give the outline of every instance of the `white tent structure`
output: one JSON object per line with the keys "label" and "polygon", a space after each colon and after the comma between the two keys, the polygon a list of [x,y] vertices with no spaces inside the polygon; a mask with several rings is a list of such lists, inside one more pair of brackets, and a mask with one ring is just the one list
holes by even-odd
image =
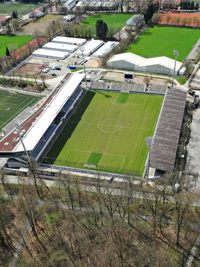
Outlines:
{"label": "white tent structure", "polygon": [[[88,41],[83,48],[83,55],[85,56],[89,56],[93,53],[100,47],[105,43],[101,40],[97,40],[93,39],[89,41]],[[81,50],[79,50],[78,53],[80,55],[82,54]]]}
{"label": "white tent structure", "polygon": [[107,42],[96,51],[93,55],[95,57],[102,57],[106,55],[114,49],[119,43],[117,42],[111,41],[109,41]]}
{"label": "white tent structure", "polygon": [[80,38],[66,37],[60,36],[58,36],[54,38],[53,37],[52,42],[60,43],[69,44],[71,44],[81,46],[86,43],[86,39]]}
{"label": "white tent structure", "polygon": [[68,54],[70,53],[56,50],[42,49],[38,49],[32,53],[32,56],[35,57],[41,57],[55,59],[59,60],[63,60],[70,55]]}
{"label": "white tent structure", "polygon": [[[75,73],[69,79],[59,91],[51,101],[43,112],[38,119],[32,126],[23,138],[23,141],[25,146],[28,151],[32,151],[35,147],[45,132],[52,123],[55,118],[66,102],[71,96],[75,91],[83,79],[85,74]],[[24,151],[24,149],[21,143],[16,147],[15,151]]]}
{"label": "white tent structure", "polygon": [[46,49],[55,50],[66,52],[72,53],[76,50],[77,50],[78,47],[76,45],[66,44],[53,42],[49,42],[45,44],[45,46],[44,44],[42,48]]}
{"label": "white tent structure", "polygon": [[174,71],[174,66],[175,68],[175,75],[182,75],[185,73],[185,69],[186,68],[182,67],[182,63],[177,61],[175,67],[175,60],[169,58],[164,56],[160,57],[150,58],[145,58],[132,53],[124,53],[120,54],[117,54],[110,58],[107,62],[107,66],[114,68],[121,69],[135,70],[136,71],[142,72],[157,73],[167,75],[172,75]]}

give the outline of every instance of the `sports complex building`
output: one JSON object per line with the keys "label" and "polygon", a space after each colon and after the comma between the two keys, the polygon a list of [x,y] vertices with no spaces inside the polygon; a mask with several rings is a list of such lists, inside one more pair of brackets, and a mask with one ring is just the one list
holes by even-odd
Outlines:
{"label": "sports complex building", "polygon": [[[84,173],[88,171],[106,173],[112,175],[126,175],[134,177],[140,177],[144,176],[149,161],[150,167],[156,172],[156,170],[160,171],[169,172],[173,171],[175,162],[186,102],[186,93],[184,90],[175,88],[168,88],[166,92],[137,89],[137,91],[132,90],[129,83],[129,91],[119,90],[113,91],[112,89],[102,90],[91,90],[85,89],[82,82],[84,78],[84,74],[80,73],[75,73],[68,76],[64,83],[50,96],[46,106],[29,129],[22,138],[23,144],[19,142],[15,147],[12,152],[4,151],[0,152],[0,156],[9,158],[7,162],[7,168],[14,169],[27,168],[29,164],[23,147],[25,147],[31,158],[41,166],[60,169],[71,168],[78,169]],[[148,147],[145,141],[147,137],[152,137],[151,151],[149,155]],[[51,162],[47,160],[52,150],[58,150],[56,155]],[[62,138],[63,144],[59,145]]]}

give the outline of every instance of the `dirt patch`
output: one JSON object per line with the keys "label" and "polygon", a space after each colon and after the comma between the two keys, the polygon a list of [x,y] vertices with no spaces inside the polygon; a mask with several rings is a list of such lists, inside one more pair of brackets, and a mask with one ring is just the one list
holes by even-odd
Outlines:
{"label": "dirt patch", "polygon": [[26,34],[32,34],[34,35],[37,31],[37,34],[42,34],[42,35],[46,33],[47,29],[53,21],[55,22],[61,19],[63,17],[59,15],[57,15],[49,14],[35,21],[28,24],[23,27],[23,33]]}
{"label": "dirt patch", "polygon": [[170,25],[183,26],[200,27],[200,13],[178,13],[166,12],[164,13],[160,13],[157,19],[156,18],[156,23],[163,25]]}
{"label": "dirt patch", "polygon": [[102,61],[100,59],[96,59],[93,58],[89,59],[86,63],[86,67],[93,68],[97,68],[102,66]]}
{"label": "dirt patch", "polygon": [[43,69],[47,67],[47,64],[38,64],[30,63],[26,63],[18,69],[16,70],[14,74],[16,75],[20,75],[24,76],[28,75],[29,76],[35,76],[40,74]]}

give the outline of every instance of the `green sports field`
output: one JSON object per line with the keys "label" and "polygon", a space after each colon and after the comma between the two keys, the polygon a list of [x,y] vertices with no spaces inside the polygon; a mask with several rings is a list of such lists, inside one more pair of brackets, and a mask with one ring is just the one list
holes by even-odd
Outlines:
{"label": "green sports field", "polygon": [[13,3],[9,2],[11,3],[0,3],[0,15],[9,15],[11,16],[13,11],[17,10],[19,16],[24,15],[29,13],[33,10],[37,8],[40,5],[36,4],[32,4],[20,3]]}
{"label": "green sports field", "polygon": [[15,35],[17,36],[0,36],[0,56],[5,56],[6,52],[6,47],[9,47],[7,48],[14,46],[12,47],[18,48],[22,46],[32,40],[32,37],[30,36],[21,36]]}
{"label": "green sports field", "polygon": [[30,106],[31,106],[38,101],[38,98],[36,97],[25,95],[19,94],[15,94],[4,91],[0,91],[0,130],[10,121],[15,117],[23,110],[27,107]]}
{"label": "green sports field", "polygon": [[85,18],[85,19],[80,23],[86,27],[92,27],[92,32],[94,37],[96,34],[96,27],[95,27],[97,19],[98,20],[103,20],[108,26],[108,28],[112,28],[114,33],[115,33],[121,29],[126,23],[126,21],[133,15],[129,14],[99,14],[95,15],[92,15]]}
{"label": "green sports field", "polygon": [[143,32],[139,38],[126,49],[126,52],[131,52],[147,58],[151,57],[162,56],[166,56],[174,59],[173,50],[179,50],[179,55],[178,60],[183,61],[192,49],[193,45],[197,42],[200,37],[200,33],[199,29],[182,28],[174,27],[169,27],[155,26],[151,28],[149,28],[144,32]]}
{"label": "green sports field", "polygon": [[96,170],[108,171],[140,176],[143,174],[144,167],[148,151],[145,141],[145,137],[153,135],[163,100],[163,96],[154,95],[119,93],[110,92],[105,94],[100,92],[93,93],[89,91],[81,104],[74,114],[69,122],[47,156],[45,162],[53,162],[57,165],[87,168],[92,168]]}

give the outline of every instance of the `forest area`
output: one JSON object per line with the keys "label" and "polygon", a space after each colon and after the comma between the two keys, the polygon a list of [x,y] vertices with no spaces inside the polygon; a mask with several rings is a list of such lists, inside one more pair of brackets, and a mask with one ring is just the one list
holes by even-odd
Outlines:
{"label": "forest area", "polygon": [[[199,224],[200,210],[198,205],[199,197],[193,193],[191,181],[186,177],[181,179],[174,175],[169,178],[170,184],[157,189],[144,185],[136,185],[128,180],[119,186],[114,183],[97,181],[95,186],[90,187],[78,178],[74,177],[61,177],[54,187],[47,187],[42,181],[34,180],[34,185],[22,184],[23,178],[19,177],[19,185],[10,185],[3,183],[1,189],[0,222],[0,266],[7,266],[10,262],[16,266],[47,266],[51,267],[59,266],[80,267],[84,266],[111,267],[152,266],[184,266],[190,254],[190,249],[197,241],[199,234]],[[199,264],[198,250],[194,258],[195,267]],[[177,181],[180,186],[177,191]]]}

